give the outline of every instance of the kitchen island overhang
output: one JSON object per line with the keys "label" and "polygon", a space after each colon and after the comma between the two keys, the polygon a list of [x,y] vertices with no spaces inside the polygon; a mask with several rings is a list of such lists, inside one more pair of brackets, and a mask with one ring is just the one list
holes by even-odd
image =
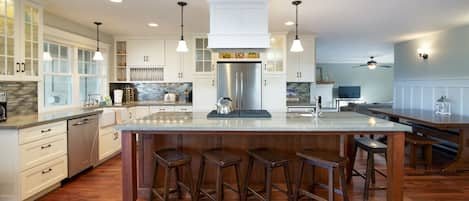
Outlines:
{"label": "kitchen island overhang", "polygon": [[[294,157],[295,152],[306,148],[324,151],[325,150],[350,157],[354,135],[367,134],[384,135],[388,136],[388,175],[387,179],[388,185],[387,200],[403,200],[404,141],[406,132],[410,132],[411,128],[404,125],[351,112],[342,113],[325,113],[323,117],[317,119],[294,113],[273,113],[271,119],[207,119],[205,113],[158,113],[141,119],[129,121],[115,128],[122,131],[123,189],[123,201],[136,200],[137,196],[146,197],[151,181],[151,175],[153,170],[152,153],[155,149],[170,147],[176,147],[192,155],[194,164],[192,166],[195,174],[198,169],[199,153],[205,149],[220,147],[227,149],[238,154],[244,154],[246,149],[262,146],[282,151]],[[138,152],[139,159],[137,172],[137,145],[136,136],[139,133]],[[348,173],[352,170],[348,167]]]}

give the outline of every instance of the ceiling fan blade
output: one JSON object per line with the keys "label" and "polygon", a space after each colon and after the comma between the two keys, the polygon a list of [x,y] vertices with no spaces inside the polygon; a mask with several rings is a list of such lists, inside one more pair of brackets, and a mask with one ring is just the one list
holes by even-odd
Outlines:
{"label": "ceiling fan blade", "polygon": [[392,66],[388,65],[379,65],[379,67],[386,68],[392,68]]}
{"label": "ceiling fan blade", "polygon": [[358,68],[365,67],[367,65],[363,66],[365,65],[361,65],[357,66],[352,66],[352,68]]}

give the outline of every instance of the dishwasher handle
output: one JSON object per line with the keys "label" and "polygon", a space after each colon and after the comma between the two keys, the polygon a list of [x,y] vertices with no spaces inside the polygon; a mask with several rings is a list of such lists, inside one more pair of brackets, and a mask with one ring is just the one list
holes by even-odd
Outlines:
{"label": "dishwasher handle", "polygon": [[74,124],[71,125],[73,126],[77,126],[84,125],[89,123],[89,119],[86,118]]}

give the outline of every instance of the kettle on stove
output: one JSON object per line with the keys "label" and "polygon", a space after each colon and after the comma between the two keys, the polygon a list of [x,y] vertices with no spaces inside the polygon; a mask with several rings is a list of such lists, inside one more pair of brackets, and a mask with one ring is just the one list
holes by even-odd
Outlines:
{"label": "kettle on stove", "polygon": [[216,104],[217,108],[217,114],[228,114],[232,112],[233,110],[232,103],[232,99],[228,97],[220,97]]}

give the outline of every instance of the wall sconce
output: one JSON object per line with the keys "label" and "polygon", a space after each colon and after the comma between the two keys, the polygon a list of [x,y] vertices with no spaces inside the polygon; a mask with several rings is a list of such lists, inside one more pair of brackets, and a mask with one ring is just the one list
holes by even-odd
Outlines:
{"label": "wall sconce", "polygon": [[429,55],[431,51],[430,48],[418,48],[417,52],[420,59],[421,58],[425,60],[428,59]]}

